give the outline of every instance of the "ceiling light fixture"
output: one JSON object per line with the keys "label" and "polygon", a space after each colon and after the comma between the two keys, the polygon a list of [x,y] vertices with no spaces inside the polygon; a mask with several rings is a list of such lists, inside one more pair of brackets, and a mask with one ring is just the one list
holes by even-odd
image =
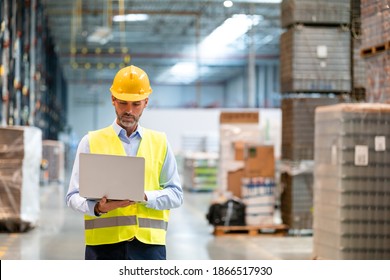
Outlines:
{"label": "ceiling light fixture", "polygon": [[226,0],[227,1],[224,1],[223,5],[225,6],[223,7],[229,8],[233,6],[233,2],[232,1]]}
{"label": "ceiling light fixture", "polygon": [[111,40],[113,36],[112,33],[111,29],[107,27],[97,27],[93,33],[87,37],[87,42],[92,43],[98,43],[102,45],[106,44],[107,42]]}
{"label": "ceiling light fixture", "polygon": [[127,14],[125,15],[117,15],[113,16],[113,21],[116,22],[124,22],[124,21],[128,22],[141,21],[145,21],[149,19],[149,16],[146,14]]}
{"label": "ceiling light fixture", "polygon": [[209,55],[221,54],[221,49],[227,46],[239,38],[250,30],[254,26],[258,25],[261,20],[263,20],[263,16],[259,15],[236,14],[226,20],[225,20],[223,24],[219,26],[208,36],[204,39],[200,46],[202,54]]}

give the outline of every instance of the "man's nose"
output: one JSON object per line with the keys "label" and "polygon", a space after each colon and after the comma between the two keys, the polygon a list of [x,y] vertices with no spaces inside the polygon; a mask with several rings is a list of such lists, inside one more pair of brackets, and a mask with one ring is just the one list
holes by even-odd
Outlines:
{"label": "man's nose", "polygon": [[132,113],[133,109],[133,108],[132,104],[127,104],[125,108],[125,112],[130,113]]}

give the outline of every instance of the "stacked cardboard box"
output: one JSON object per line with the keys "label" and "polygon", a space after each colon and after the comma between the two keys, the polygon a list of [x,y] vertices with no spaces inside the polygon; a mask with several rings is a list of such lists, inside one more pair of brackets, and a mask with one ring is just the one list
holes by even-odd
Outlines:
{"label": "stacked cardboard box", "polygon": [[331,105],[339,103],[338,98],[320,97],[316,98],[306,97],[300,98],[286,98],[282,99],[281,110],[282,108],[282,159],[285,160],[297,161],[306,160],[314,160],[314,126],[315,108],[319,106]]}
{"label": "stacked cardboard box", "polygon": [[219,160],[218,179],[219,189],[223,191],[228,190],[228,182],[229,172],[243,172],[244,164],[242,159],[243,147],[243,143],[247,142],[252,143],[258,143],[260,139],[259,116],[259,112],[222,112],[220,116],[220,137]]}
{"label": "stacked cardboard box", "polygon": [[275,186],[275,168],[274,147],[257,144],[246,144],[244,148],[244,160],[243,176],[241,179],[241,197],[246,206],[246,224],[249,225],[274,224],[274,210],[276,197]]}
{"label": "stacked cardboard box", "polygon": [[221,114],[220,123],[220,146],[219,171],[220,187],[230,192],[236,197],[240,198],[244,203],[246,207],[246,225],[272,224],[273,222],[275,199],[275,168],[274,147],[269,145],[261,145],[260,140],[259,117],[258,112],[251,112],[247,113],[239,112],[225,112]]}
{"label": "stacked cardboard box", "polygon": [[390,105],[384,104],[379,104],[359,103],[361,104],[341,104],[316,108],[315,147],[314,195],[314,256],[323,259],[390,259],[390,191],[389,187],[390,153],[388,146],[390,138]]}
{"label": "stacked cardboard box", "polygon": [[1,127],[0,130],[0,222],[0,229],[8,231],[25,231],[34,227],[37,223],[39,217],[40,203],[39,176],[42,153],[42,132],[38,128],[30,127]]}

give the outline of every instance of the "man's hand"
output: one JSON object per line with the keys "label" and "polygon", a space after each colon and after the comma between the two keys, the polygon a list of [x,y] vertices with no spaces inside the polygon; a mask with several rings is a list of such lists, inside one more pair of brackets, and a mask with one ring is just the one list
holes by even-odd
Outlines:
{"label": "man's hand", "polygon": [[135,203],[134,201],[128,200],[109,200],[105,197],[103,197],[97,204],[96,206],[99,213],[106,213],[115,209],[125,207]]}

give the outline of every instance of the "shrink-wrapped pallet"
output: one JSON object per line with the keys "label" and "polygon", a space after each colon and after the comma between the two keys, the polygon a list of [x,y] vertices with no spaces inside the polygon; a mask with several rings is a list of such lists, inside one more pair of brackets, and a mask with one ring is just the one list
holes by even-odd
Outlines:
{"label": "shrink-wrapped pallet", "polygon": [[42,133],[40,129],[33,127],[0,127],[0,229],[8,231],[25,231],[36,226],[38,221],[40,208],[40,198],[39,181],[40,167],[42,155]]}
{"label": "shrink-wrapped pallet", "polygon": [[390,190],[389,186],[390,176],[390,151],[388,146],[390,138],[390,105],[384,104],[375,104],[362,103],[358,104],[341,104],[316,108],[314,185],[314,223],[313,228],[314,256],[321,259],[390,259]]}
{"label": "shrink-wrapped pallet", "polygon": [[298,26],[289,29],[282,34],[280,40],[280,59],[281,93],[330,93],[351,92],[351,83],[350,50],[351,46],[350,39],[351,35],[348,29],[336,27],[306,26]]}
{"label": "shrink-wrapped pallet", "polygon": [[349,24],[350,20],[350,0],[315,0],[317,1],[309,0],[283,0],[281,6],[281,25],[285,28],[294,24],[303,24],[332,25]]}

